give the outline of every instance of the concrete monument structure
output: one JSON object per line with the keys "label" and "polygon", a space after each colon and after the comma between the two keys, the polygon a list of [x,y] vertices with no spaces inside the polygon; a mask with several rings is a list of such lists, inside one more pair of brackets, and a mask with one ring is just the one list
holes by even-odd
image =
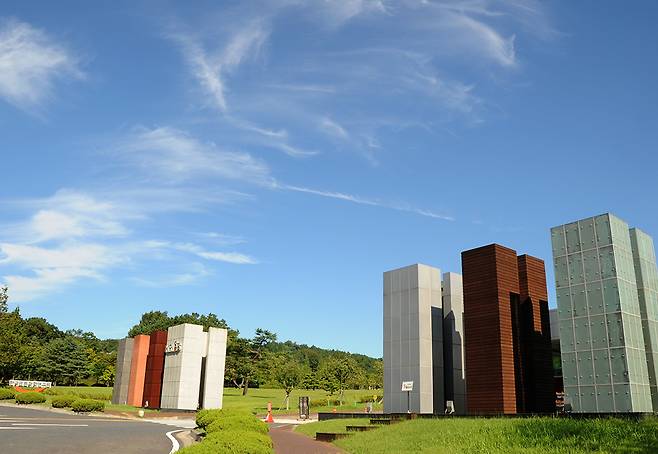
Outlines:
{"label": "concrete monument structure", "polygon": [[118,404],[125,404],[155,408],[190,410],[201,408],[222,408],[222,402],[227,336],[227,329],[210,328],[204,333],[202,325],[182,324],[170,328],[166,331],[156,331],[150,335],[140,335],[120,340],[117,358],[116,373],[112,402]]}
{"label": "concrete monument structure", "polygon": [[194,410],[198,408],[221,408],[223,387],[227,330],[216,328],[209,328],[208,332],[204,332],[201,325],[183,324],[169,328],[167,338],[167,347],[165,351],[165,363],[162,386],[161,408]]}
{"label": "concrete monument structure", "polygon": [[130,370],[132,358],[133,342],[135,341],[131,338],[126,338],[119,340],[118,346],[114,389],[113,387],[112,403],[124,405],[127,404],[128,394],[128,388],[130,380]]}
{"label": "concrete monument structure", "polygon": [[552,412],[555,406],[551,350],[550,325],[544,264],[542,260],[527,255],[517,256],[517,251],[495,244],[462,252],[462,272],[463,278],[465,354],[467,410],[470,414],[507,414]]}
{"label": "concrete monument structure", "polygon": [[611,214],[604,214],[551,228],[552,247],[554,259],[563,378],[565,389],[565,402],[571,405],[573,412],[592,413],[631,412],[650,412],[656,410],[656,385],[658,357],[658,279],[653,241],[648,235],[637,229],[630,229],[625,222]]}
{"label": "concrete monument structure", "polygon": [[[461,348],[463,344],[461,279],[459,275],[447,272],[442,281],[440,270],[426,265],[417,264],[384,273],[384,412],[389,413],[404,413],[408,410],[415,413],[444,413],[446,400],[454,400],[456,413],[463,413],[464,378]],[[408,393],[402,390],[402,382],[413,381],[413,390]]]}

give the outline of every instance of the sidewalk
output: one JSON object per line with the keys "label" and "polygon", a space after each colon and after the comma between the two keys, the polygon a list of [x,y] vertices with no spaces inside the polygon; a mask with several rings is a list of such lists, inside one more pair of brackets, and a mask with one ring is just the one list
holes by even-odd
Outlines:
{"label": "sidewalk", "polygon": [[342,454],[343,451],[329,443],[319,442],[304,435],[298,434],[293,431],[295,425],[291,424],[287,424],[273,423],[270,429],[270,435],[273,441],[275,454]]}

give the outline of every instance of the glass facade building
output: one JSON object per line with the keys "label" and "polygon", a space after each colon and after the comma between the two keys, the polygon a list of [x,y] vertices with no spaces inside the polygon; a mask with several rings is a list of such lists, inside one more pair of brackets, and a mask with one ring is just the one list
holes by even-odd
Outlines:
{"label": "glass facade building", "polygon": [[630,229],[625,222],[610,213],[551,228],[556,285],[562,367],[566,403],[571,405],[573,411],[584,413],[651,412],[656,406],[656,372],[658,345],[658,276],[652,239],[638,229]]}

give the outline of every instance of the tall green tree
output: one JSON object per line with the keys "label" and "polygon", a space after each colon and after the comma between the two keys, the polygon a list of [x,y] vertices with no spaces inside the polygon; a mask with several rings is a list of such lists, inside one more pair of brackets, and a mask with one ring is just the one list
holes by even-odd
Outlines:
{"label": "tall green tree", "polygon": [[344,396],[344,392],[352,380],[356,377],[359,372],[359,367],[354,359],[345,355],[341,355],[332,358],[323,364],[322,369],[322,375],[324,380],[326,380],[328,385],[335,385],[339,393],[340,404],[343,405]]}
{"label": "tall green tree", "polygon": [[303,369],[298,362],[284,356],[276,356],[270,358],[271,377],[274,383],[284,389],[285,395],[284,403],[288,411],[291,392],[300,386],[304,373]]}
{"label": "tall green tree", "polygon": [[8,311],[8,288],[7,286],[3,286],[1,287],[0,288],[0,313],[7,313]]}
{"label": "tall green tree", "polygon": [[85,348],[81,341],[70,335],[64,338],[56,339],[48,343],[44,351],[41,363],[42,373],[55,382],[61,385],[71,385],[76,386],[83,378],[88,377],[90,373],[89,366],[89,359]]}

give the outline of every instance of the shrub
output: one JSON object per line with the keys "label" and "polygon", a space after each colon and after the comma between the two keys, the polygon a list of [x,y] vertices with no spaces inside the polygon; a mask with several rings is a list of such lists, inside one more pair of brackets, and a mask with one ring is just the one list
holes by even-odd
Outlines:
{"label": "shrub", "polygon": [[331,399],[313,399],[309,401],[309,406],[312,407],[319,407],[336,406],[340,406],[340,402],[339,400]]}
{"label": "shrub", "polygon": [[216,432],[208,436],[200,443],[179,451],[182,454],[214,454],[219,453],[242,454],[272,454],[272,440],[266,435],[250,431],[238,430]]}
{"label": "shrub", "polygon": [[104,411],[105,403],[101,401],[93,399],[76,399],[71,405],[72,410],[76,412],[81,412]]}
{"label": "shrub", "polygon": [[46,396],[41,393],[35,392],[28,392],[24,393],[16,393],[15,397],[16,403],[21,404],[42,403],[46,401]]}
{"label": "shrub", "polygon": [[[359,397],[358,402],[360,403],[377,402],[381,400],[383,396],[379,395],[373,394],[371,395],[364,395]],[[374,401],[373,397],[375,397]]]}
{"label": "shrub", "polygon": [[14,399],[16,393],[13,389],[1,388],[0,389],[0,400],[3,400]]}
{"label": "shrub", "polygon": [[78,399],[76,396],[70,395],[62,395],[53,397],[51,402],[51,406],[55,408],[64,408],[71,407],[74,401]]}
{"label": "shrub", "polygon": [[233,416],[223,417],[217,419],[207,426],[206,431],[209,434],[214,434],[215,432],[236,431],[251,431],[262,434],[267,434],[269,430],[267,423],[259,420],[251,415],[237,415]]}
{"label": "shrub", "polygon": [[254,419],[253,415],[250,411],[241,409],[204,409],[197,412],[196,421],[197,427],[205,430],[208,426],[218,419],[237,416],[242,416]]}

